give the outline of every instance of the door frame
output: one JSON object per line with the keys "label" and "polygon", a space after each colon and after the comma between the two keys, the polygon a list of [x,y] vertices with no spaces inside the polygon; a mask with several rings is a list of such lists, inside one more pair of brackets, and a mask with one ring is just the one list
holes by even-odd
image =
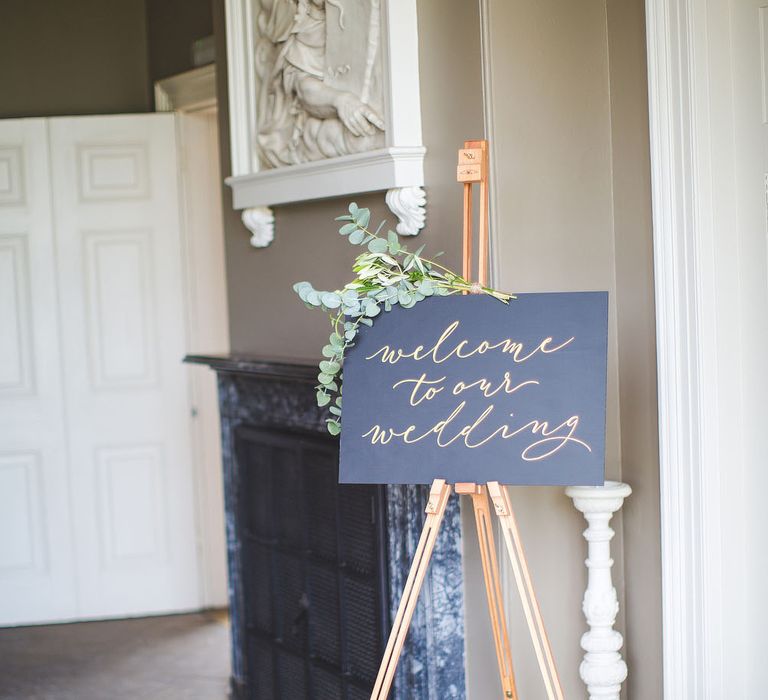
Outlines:
{"label": "door frame", "polygon": [[[206,278],[198,268],[200,256],[194,254],[194,243],[191,239],[188,223],[201,213],[198,208],[205,205],[190,193],[195,172],[187,165],[189,148],[199,147],[200,143],[189,143],[187,131],[181,121],[186,118],[215,114],[218,109],[216,74],[215,64],[210,64],[155,82],[154,89],[156,111],[175,112],[180,176],[180,200],[187,325],[187,347],[189,353],[213,352],[226,354],[229,350],[228,313],[225,297],[215,315],[215,319],[200,313],[195,301],[200,297],[199,280]],[[206,608],[227,606],[226,555],[220,431],[219,426],[218,402],[209,385],[216,382],[215,376],[206,368],[189,366],[189,383],[190,414],[196,424],[192,431],[195,497],[195,509],[199,560],[201,605]],[[208,346],[209,338],[201,337],[200,328],[223,320],[225,327],[213,348]],[[220,216],[222,252],[223,256],[223,220]]]}
{"label": "door frame", "polygon": [[733,149],[734,119],[731,103],[732,89],[729,3],[724,0],[646,0],[646,11],[655,268],[660,456],[664,698],[700,698],[743,697],[733,686],[734,674],[723,661],[729,637],[746,640],[747,622],[741,611],[746,605],[729,588],[740,567],[739,539],[747,524],[731,494],[749,487],[737,448],[728,448],[741,414],[739,405],[731,402],[722,343],[730,330],[738,325],[738,250],[726,233],[738,218]]}

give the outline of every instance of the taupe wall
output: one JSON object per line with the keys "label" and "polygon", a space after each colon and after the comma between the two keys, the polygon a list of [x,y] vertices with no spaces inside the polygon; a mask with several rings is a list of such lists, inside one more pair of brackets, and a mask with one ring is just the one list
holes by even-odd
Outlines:
{"label": "taupe wall", "polygon": [[0,118],[11,117],[141,112],[149,110],[151,93],[147,78],[147,38],[144,0],[3,0],[0,10]]}
{"label": "taupe wall", "polygon": [[224,4],[219,0],[145,0],[146,6],[148,54],[148,75],[151,86],[157,80],[192,69],[192,45],[194,41],[213,34],[213,3]]}
{"label": "taupe wall", "polygon": [[[607,446],[607,478],[627,480],[635,489],[624,513],[614,519],[614,578],[622,607],[617,626],[625,635],[630,674],[624,696],[641,699],[661,697],[660,573],[656,426],[655,351],[643,0],[573,3],[566,0],[546,0],[536,3],[489,0],[493,153],[497,163],[494,198],[496,286],[517,291],[604,289],[610,292]],[[579,638],[585,627],[579,604],[585,586],[583,521],[560,489],[515,489],[513,496],[567,696],[583,697],[584,689],[578,677]],[[521,696],[540,697],[541,686],[518,604],[510,609]],[[473,698],[491,697],[491,687],[477,685]],[[483,673],[473,670],[472,678],[489,677],[494,665],[487,663]]]}
{"label": "taupe wall", "polygon": [[17,117],[147,112],[153,109],[153,81],[193,68],[190,48],[194,40],[213,34],[212,3],[224,5],[216,0],[3,0],[0,10],[0,118]]}
{"label": "taupe wall", "polygon": [[[225,188],[225,226],[232,351],[288,358],[316,358],[329,333],[327,316],[305,308],[291,290],[294,282],[307,279],[320,288],[337,288],[347,282],[356,250],[337,234],[338,224],[332,219],[345,211],[350,197],[275,208],[275,242],[267,249],[253,249],[249,244],[249,234],[232,208],[229,188]],[[448,266],[460,266],[461,186],[455,182],[456,152],[465,139],[481,136],[483,127],[478,11],[474,3],[463,0],[419,0],[419,10],[421,100],[424,141],[427,148],[426,171],[428,186],[427,226],[417,239],[434,251],[444,250]],[[230,171],[226,98],[225,46],[217,46],[221,122],[223,169]],[[359,205],[371,207],[373,221],[385,218],[394,226],[395,220],[384,204],[384,192],[355,197]],[[215,19],[217,39],[221,40],[224,20],[222,7],[217,8]]]}

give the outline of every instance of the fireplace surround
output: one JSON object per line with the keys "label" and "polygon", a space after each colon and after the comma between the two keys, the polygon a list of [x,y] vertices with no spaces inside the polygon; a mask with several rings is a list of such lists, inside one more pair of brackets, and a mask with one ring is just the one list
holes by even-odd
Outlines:
{"label": "fireplace surround", "polygon": [[[326,410],[315,406],[316,366],[244,356],[193,356],[186,357],[187,362],[206,364],[217,372],[222,436],[232,650],[232,696],[248,700],[325,699],[359,700],[369,697],[389,629],[421,531],[428,490],[426,486],[338,485],[338,440],[325,431]],[[465,698],[463,592],[459,504],[451,499],[400,664],[391,697],[400,700]]]}

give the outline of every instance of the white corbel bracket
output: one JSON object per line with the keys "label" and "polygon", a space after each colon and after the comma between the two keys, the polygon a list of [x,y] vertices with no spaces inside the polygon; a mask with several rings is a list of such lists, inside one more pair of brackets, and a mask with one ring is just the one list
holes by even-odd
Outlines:
{"label": "white corbel bracket", "polygon": [[397,217],[399,222],[396,227],[397,234],[408,236],[416,236],[425,225],[426,213],[426,191],[421,187],[408,187],[394,188],[387,191],[386,198],[386,203],[389,208]]}
{"label": "white corbel bracket", "polygon": [[272,242],[274,238],[274,216],[273,211],[268,207],[262,206],[243,209],[241,218],[244,225],[251,233],[250,244],[256,248],[263,248],[269,246]]}

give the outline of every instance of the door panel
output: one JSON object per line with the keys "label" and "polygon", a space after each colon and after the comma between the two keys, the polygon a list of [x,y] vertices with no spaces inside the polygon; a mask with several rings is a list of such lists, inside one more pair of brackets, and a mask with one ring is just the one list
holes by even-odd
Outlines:
{"label": "door panel", "polygon": [[54,243],[50,202],[50,182],[45,119],[0,120],[0,625],[71,619],[78,615],[69,502],[69,482],[62,388],[62,370],[58,331]]}
{"label": "door panel", "polygon": [[73,523],[78,553],[79,616],[100,617],[192,609],[199,606],[186,375],[181,361],[186,351],[174,123],[171,114],[126,116],[62,118],[49,121],[56,242],[59,260],[62,338],[67,387],[66,402],[70,440]]}

